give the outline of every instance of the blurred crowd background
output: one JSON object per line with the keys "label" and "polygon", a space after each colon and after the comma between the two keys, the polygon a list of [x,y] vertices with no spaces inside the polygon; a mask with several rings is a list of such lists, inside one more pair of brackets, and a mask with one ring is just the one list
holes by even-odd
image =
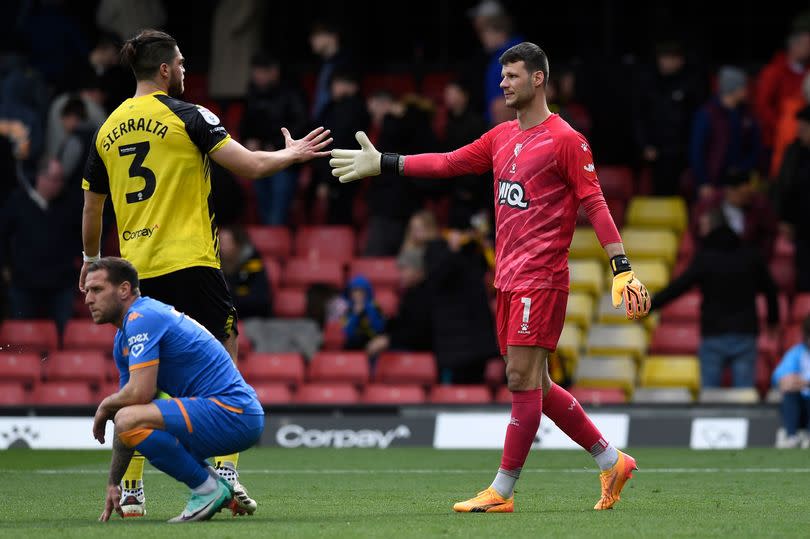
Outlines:
{"label": "blurred crowd background", "polygon": [[[622,230],[645,227],[644,208],[660,208],[674,220],[659,222],[672,246],[649,256],[663,265],[654,307],[664,313],[645,326],[627,387],[616,383],[626,399],[647,383],[643,358],[664,353],[692,357],[701,372],[681,384],[694,392],[702,386],[757,387],[760,398],[772,385],[771,375],[783,352],[803,342],[801,324],[810,307],[810,183],[810,11],[801,3],[767,7],[750,1],[711,8],[700,2],[583,2],[576,4],[415,0],[401,5],[343,2],[278,3],[255,0],[127,1],[17,0],[0,6],[6,24],[0,39],[0,251],[4,318],[53,321],[58,349],[88,320],[75,286],[79,257],[83,166],[95,129],[134,89],[133,75],[117,63],[120,43],[148,26],[172,33],[186,59],[185,100],[205,106],[219,116],[230,133],[249,148],[273,150],[283,145],[282,125],[298,138],[318,124],[332,129],[335,147],[355,147],[354,132],[364,129],[379,149],[403,154],[452,150],[474,140],[492,125],[515,117],[501,102],[499,55],[523,39],[538,43],[550,57],[549,101],[552,108],[590,139],[609,207]],[[492,311],[492,176],[439,181],[390,177],[343,186],[332,180],[326,159],[250,183],[215,167],[213,183],[223,265],[243,320],[244,354],[294,352],[309,360],[323,350],[358,350],[368,355],[372,372],[378,355],[394,349],[433,353],[440,382],[460,384],[500,383]],[[603,286],[579,288],[572,281],[571,328],[578,329],[572,345],[566,333],[554,362],[555,378],[570,385],[589,379],[580,372],[599,348],[588,345],[599,327],[627,329],[601,314]],[[116,254],[118,237],[111,208],[106,213],[103,255]],[[584,229],[575,238],[572,259],[602,261],[599,253],[581,249]],[[659,345],[663,334],[680,329],[682,349]],[[734,282],[736,293],[718,292],[716,282]],[[757,279],[729,276],[738,267]],[[589,306],[584,318],[576,318],[583,300]],[[743,345],[728,357],[729,342]]]}

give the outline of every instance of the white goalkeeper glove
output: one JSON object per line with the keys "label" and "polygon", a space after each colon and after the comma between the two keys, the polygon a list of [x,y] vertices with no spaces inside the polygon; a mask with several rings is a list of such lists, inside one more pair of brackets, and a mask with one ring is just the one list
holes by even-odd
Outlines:
{"label": "white goalkeeper glove", "polygon": [[329,163],[332,168],[332,175],[338,178],[341,183],[346,183],[368,177],[380,175],[382,170],[398,173],[398,165],[400,157],[398,154],[382,154],[377,151],[363,131],[358,131],[355,136],[361,147],[361,150],[333,149],[331,153],[332,158]]}

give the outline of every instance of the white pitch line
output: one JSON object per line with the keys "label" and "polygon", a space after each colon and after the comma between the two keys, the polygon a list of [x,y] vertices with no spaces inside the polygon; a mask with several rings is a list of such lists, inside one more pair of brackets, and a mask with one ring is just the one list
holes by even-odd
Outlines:
{"label": "white pitch line", "polygon": [[[488,473],[488,470],[478,469],[328,469],[240,469],[240,474],[257,475],[362,475],[385,474],[455,474]],[[695,473],[801,473],[810,473],[810,468],[642,468],[637,471],[642,474]],[[6,470],[0,469],[1,473],[57,475],[106,473],[108,469],[69,469]],[[574,469],[524,469],[521,473],[598,473],[597,469],[576,468]],[[143,472],[149,474],[161,474],[160,470],[148,469]]]}

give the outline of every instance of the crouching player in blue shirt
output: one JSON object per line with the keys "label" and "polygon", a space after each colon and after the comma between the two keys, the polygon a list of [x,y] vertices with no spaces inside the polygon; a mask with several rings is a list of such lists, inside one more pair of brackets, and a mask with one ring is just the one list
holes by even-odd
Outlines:
{"label": "crouching player in blue shirt", "polygon": [[[246,450],[258,441],[264,426],[264,413],[255,392],[240,375],[223,345],[200,324],[164,303],[140,295],[137,270],[128,262],[119,258],[107,257],[93,263],[88,269],[85,301],[96,324],[111,323],[117,327],[114,348],[114,358],[120,373],[120,390],[104,399],[95,414],[93,436],[103,444],[107,419],[115,423],[112,457],[104,510],[99,520],[108,521],[114,511],[121,515],[119,484],[135,450],[144,455],[152,465],[191,488],[191,496],[183,512],[169,522],[206,520],[233,503],[233,491],[228,482],[218,476],[205,459],[215,455],[235,453]],[[175,397],[161,401],[154,398],[159,389]]]}

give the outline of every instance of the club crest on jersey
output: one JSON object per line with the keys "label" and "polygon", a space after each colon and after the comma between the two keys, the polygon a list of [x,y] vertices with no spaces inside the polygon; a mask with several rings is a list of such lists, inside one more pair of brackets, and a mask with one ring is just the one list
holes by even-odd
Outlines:
{"label": "club crest on jersey", "polygon": [[588,151],[588,147],[587,143],[584,143],[584,141],[581,145],[582,150],[586,152]]}
{"label": "club crest on jersey", "polygon": [[522,143],[516,143],[513,152],[514,150],[514,154],[516,158],[517,157],[521,150],[523,145]]}
{"label": "club crest on jersey", "polygon": [[508,206],[520,209],[527,209],[529,205],[529,201],[525,197],[525,193],[524,188],[521,183],[505,180],[499,180],[498,193],[498,201],[499,205],[508,205]]}

